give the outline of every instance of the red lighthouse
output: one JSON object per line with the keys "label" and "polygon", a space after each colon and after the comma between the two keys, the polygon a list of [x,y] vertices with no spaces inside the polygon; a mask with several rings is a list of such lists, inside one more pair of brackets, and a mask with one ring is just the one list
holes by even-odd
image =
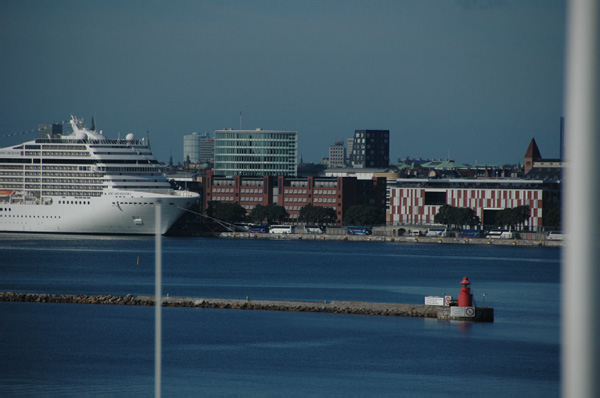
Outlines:
{"label": "red lighthouse", "polygon": [[465,276],[461,282],[461,288],[460,293],[458,297],[458,306],[461,307],[468,307],[472,306],[472,295],[470,292],[470,281],[469,281],[467,276]]}

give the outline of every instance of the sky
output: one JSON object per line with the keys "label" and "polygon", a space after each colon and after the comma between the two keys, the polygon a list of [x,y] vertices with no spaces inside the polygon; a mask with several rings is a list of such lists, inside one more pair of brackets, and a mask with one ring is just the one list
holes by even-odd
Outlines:
{"label": "sky", "polygon": [[545,159],[560,156],[560,119],[563,113],[566,0],[404,0],[400,1],[330,0],[161,1],[101,0],[52,1],[0,0],[0,148],[35,138],[37,124],[66,121],[73,114],[90,123],[93,114],[96,126],[110,139],[132,132],[139,138],[149,135],[153,152],[159,161],[183,162],[183,136],[195,132],[212,134],[217,129],[241,127],[245,129],[291,130],[298,132],[298,151],[305,162],[320,162],[335,141],[352,137],[356,129],[390,129],[390,162],[402,158],[451,159],[471,165],[520,164],[533,137]]}

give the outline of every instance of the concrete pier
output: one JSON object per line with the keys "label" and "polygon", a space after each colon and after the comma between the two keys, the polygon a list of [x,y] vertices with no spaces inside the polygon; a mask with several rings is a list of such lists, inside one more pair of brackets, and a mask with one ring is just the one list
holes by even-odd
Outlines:
{"label": "concrete pier", "polygon": [[[481,307],[476,308],[474,317],[464,318],[452,318],[449,311],[449,307],[426,305],[345,301],[330,301],[316,302],[237,299],[198,298],[180,297],[163,297],[162,305],[166,307],[186,307],[224,309],[257,310],[308,312],[318,312],[344,314],[417,317],[428,318],[436,318],[442,320],[460,320],[484,322],[494,322],[493,308]],[[128,295],[124,296],[104,295],[41,294],[34,293],[0,292],[0,302],[23,302],[56,303],[154,306],[154,296],[138,296]]]}
{"label": "concrete pier", "polygon": [[214,237],[234,239],[260,239],[283,240],[310,240],[333,241],[383,242],[410,243],[414,244],[423,243],[448,244],[493,245],[502,246],[519,246],[558,247],[562,247],[566,245],[566,241],[553,240],[549,240],[539,237],[535,234],[520,234],[524,236],[519,239],[493,239],[487,238],[431,237],[421,236],[417,237],[407,236],[397,236],[385,234],[363,235],[348,235],[341,233],[313,234],[304,233],[284,234],[257,233],[243,232],[222,232],[201,235],[207,237]]}

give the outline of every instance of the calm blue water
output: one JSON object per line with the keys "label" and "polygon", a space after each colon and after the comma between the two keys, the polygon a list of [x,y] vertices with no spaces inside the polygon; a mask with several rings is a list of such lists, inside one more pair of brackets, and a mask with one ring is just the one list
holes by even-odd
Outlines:
{"label": "calm blue water", "polygon": [[[166,237],[163,241],[163,293],[178,296],[296,300],[355,300],[422,304],[424,295],[457,295],[463,275],[469,276],[476,301],[496,308],[494,324],[472,324],[412,318],[179,308],[163,308],[163,395],[168,396],[414,396],[438,397],[469,396],[519,396],[546,397],[559,395],[559,331],[560,253],[559,249],[456,245],[264,240],[237,240]],[[152,396],[154,388],[154,308],[143,307],[13,303],[0,303],[0,395],[97,395]],[[154,293],[154,238],[22,235],[0,234],[0,291],[135,295]]]}

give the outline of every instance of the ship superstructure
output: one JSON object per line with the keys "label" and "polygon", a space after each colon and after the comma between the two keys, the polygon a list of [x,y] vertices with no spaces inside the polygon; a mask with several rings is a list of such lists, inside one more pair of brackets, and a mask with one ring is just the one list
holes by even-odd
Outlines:
{"label": "ship superstructure", "polygon": [[86,128],[81,120],[72,117],[70,123],[73,132],[67,135],[53,134],[15,146],[0,149],[0,231],[79,233],[120,234],[151,234],[155,232],[155,207],[158,202],[162,204],[161,232],[165,233],[179,217],[200,198],[197,193],[173,189],[166,178],[146,143],[129,134],[123,139],[108,139],[100,132]]}

